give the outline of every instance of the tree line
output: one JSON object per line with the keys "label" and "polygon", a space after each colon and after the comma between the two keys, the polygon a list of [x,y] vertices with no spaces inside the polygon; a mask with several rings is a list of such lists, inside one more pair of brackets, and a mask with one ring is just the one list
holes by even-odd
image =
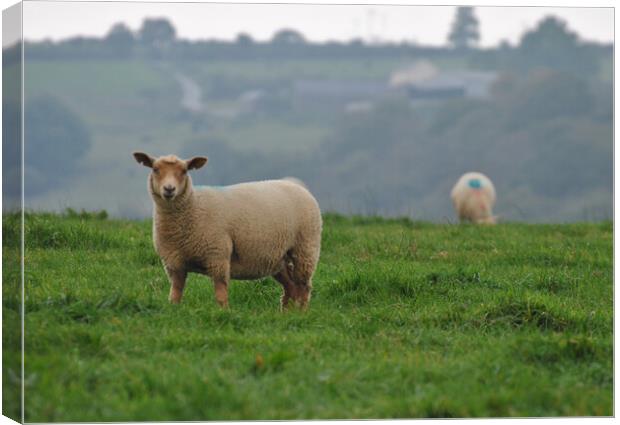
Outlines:
{"label": "tree line", "polygon": [[[56,42],[48,41],[26,43],[26,60],[131,59],[160,60],[254,60],[374,58],[401,57],[423,57],[429,59],[456,58],[463,59],[471,67],[485,69],[507,69],[523,71],[539,67],[553,68],[584,75],[594,72],[601,58],[612,53],[613,45],[584,41],[561,20],[551,16],[544,19],[533,29],[524,33],[519,43],[514,46],[505,41],[495,48],[476,48],[480,35],[472,7],[457,8],[457,14],[445,47],[430,47],[407,42],[395,43],[370,44],[358,39],[347,42],[333,42],[317,43],[309,41],[297,30],[286,28],[277,31],[269,41],[262,42],[254,40],[249,34],[240,33],[234,41],[208,40],[194,41],[178,38],[176,29],[170,21],[164,18],[150,18],[144,20],[139,30],[135,32],[123,23],[114,24],[106,35],[100,38],[79,36]],[[19,60],[16,47],[5,52],[4,59],[9,63]]]}

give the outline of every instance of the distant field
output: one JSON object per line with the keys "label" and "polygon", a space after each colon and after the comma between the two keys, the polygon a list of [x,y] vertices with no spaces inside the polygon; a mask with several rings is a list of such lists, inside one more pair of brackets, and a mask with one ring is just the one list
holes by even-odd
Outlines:
{"label": "distant field", "polygon": [[151,89],[158,87],[165,83],[161,74],[157,63],[137,60],[32,60],[26,62],[25,71],[25,76],[28,83],[27,92],[34,92],[48,88],[48,81],[61,85],[74,88],[75,93],[81,93],[85,90],[92,91],[99,89],[106,89],[102,92],[111,95],[117,95]]}
{"label": "distant field", "polygon": [[261,81],[276,80],[288,78],[301,78],[368,79],[387,78],[395,70],[414,61],[412,57],[399,57],[380,59],[314,59],[272,60],[218,61],[211,63],[207,61],[193,61],[187,63],[186,67],[202,84],[209,85],[213,77],[222,76],[238,79],[242,81],[248,80]]}
{"label": "distant field", "polygon": [[[309,312],[279,312],[280,286],[272,280],[231,283],[229,312],[215,306],[212,286],[204,276],[191,275],[182,306],[172,306],[167,303],[168,282],[151,245],[151,223],[109,220],[88,215],[55,216],[39,214],[26,216],[26,421],[84,421],[459,417],[589,415],[612,415],[612,224],[531,225],[504,224],[493,227],[438,225],[408,221],[326,215],[322,253]],[[8,262],[16,260],[16,217],[3,217],[5,282],[14,282],[18,275]],[[10,283],[3,286],[5,320],[18,316]],[[4,410],[16,409],[15,393],[4,391]],[[18,352],[5,352],[5,359],[17,358]],[[4,386],[11,385],[10,374],[4,373]],[[5,342],[17,336],[5,331]]]}
{"label": "distant field", "polygon": [[100,61],[31,61],[26,63],[25,72],[26,85],[25,90],[26,99],[43,95],[51,95],[58,99],[84,121],[90,132],[93,142],[93,150],[88,154],[95,166],[107,160],[115,161],[120,150],[130,150],[147,143],[158,149],[173,140],[172,146],[185,134],[191,134],[187,124],[175,119],[178,114],[181,93],[175,81],[158,64],[141,61],[103,60]]}
{"label": "distant field", "polygon": [[[29,61],[26,67],[26,99],[43,95],[51,95],[59,99],[83,120],[89,129],[94,143],[88,159],[96,168],[107,161],[115,161],[119,150],[130,151],[137,148],[150,149],[159,154],[178,152],[182,149],[183,144],[198,137],[222,140],[230,144],[234,149],[268,151],[296,151],[314,148],[323,141],[328,128],[314,123],[296,124],[273,117],[264,117],[259,121],[249,120],[208,119],[207,114],[191,116],[180,107],[182,91],[174,77],[173,65],[142,61],[111,60],[107,61]],[[235,76],[239,69],[249,72],[251,82],[260,77],[260,69],[272,78],[274,70],[260,62],[247,69],[237,64],[215,62],[217,63],[192,66],[186,74],[198,82],[206,105],[213,107],[226,102],[211,100],[208,93],[211,86],[217,83],[217,75]],[[329,67],[319,62],[313,66],[317,70],[329,71]],[[295,67],[291,65],[279,71],[291,74]],[[238,99],[234,97],[227,101],[232,104]]]}
{"label": "distant field", "polygon": [[263,121],[250,126],[245,126],[240,128],[218,129],[213,132],[213,136],[227,141],[232,147],[241,152],[254,151],[262,152],[269,151],[277,152],[302,151],[309,151],[321,144],[329,133],[328,128],[310,125],[295,125],[288,123],[272,121]]}
{"label": "distant field", "polygon": [[[237,95],[227,99],[212,99],[210,93],[214,90],[221,90],[222,79],[239,87],[255,88],[270,83],[275,91],[285,81],[307,78],[366,79],[382,79],[387,81],[394,70],[413,63],[408,56],[382,59],[364,60],[347,59],[339,60],[306,60],[190,61],[180,64],[133,60],[66,60],[62,61],[34,60],[28,61],[25,68],[26,98],[43,95],[53,95],[74,111],[89,127],[95,143],[89,159],[96,165],[102,161],[112,160],[118,149],[126,149],[128,144],[145,147],[150,146],[161,154],[178,151],[183,143],[198,136],[208,137],[226,141],[235,149],[269,151],[295,151],[311,149],[322,143],[329,128],[326,123],[313,121],[300,125],[276,117],[262,117],[260,122],[249,120],[208,119],[207,115],[190,117],[180,106],[182,90],[173,75],[178,69],[196,82],[202,91],[202,98],[206,105],[217,108],[222,104],[237,102]],[[438,64],[449,67],[456,65],[453,61]],[[198,123],[201,129],[193,128]]]}
{"label": "distant field", "polygon": [[[317,148],[333,130],[333,113],[328,117],[311,117],[303,107],[293,113],[295,120],[287,119],[291,107],[279,112],[261,110],[259,119],[243,116],[233,119],[219,117],[217,112],[238,110],[240,93],[266,87],[270,93],[287,92],[292,81],[303,79],[379,80],[388,81],[394,71],[411,65],[422,58],[404,55],[385,58],[363,59],[249,60],[186,61],[179,63],[138,60],[32,60],[25,63],[26,98],[47,94],[57,97],[82,119],[89,128],[94,144],[87,160],[94,168],[116,159],[118,151],[129,151],[140,148],[162,154],[180,151],[187,142],[199,138],[205,139],[205,150],[209,149],[209,141],[217,139],[240,151],[283,152],[299,152]],[[182,90],[174,76],[179,71],[197,83],[206,107],[216,114],[204,113],[191,114],[181,108]],[[434,65],[443,70],[469,68],[469,64],[463,59],[433,59]],[[601,66],[601,78],[609,79],[610,61]],[[302,98],[296,100],[307,107]]]}

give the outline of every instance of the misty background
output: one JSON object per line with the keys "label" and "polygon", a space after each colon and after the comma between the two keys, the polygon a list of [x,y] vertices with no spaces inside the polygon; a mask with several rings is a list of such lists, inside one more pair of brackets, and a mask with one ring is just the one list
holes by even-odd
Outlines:
{"label": "misty background", "polygon": [[[25,180],[26,208],[35,210],[104,209],[116,217],[142,218],[151,215],[151,202],[145,188],[148,170],[135,162],[130,152],[140,150],[154,155],[209,156],[208,166],[193,173],[194,184],[226,185],[251,180],[296,176],[304,181],[317,198],[323,210],[352,214],[376,214],[445,222],[456,220],[448,194],[461,173],[480,170],[493,180],[499,196],[494,212],[509,221],[554,222],[612,219],[613,199],[613,44],[591,40],[571,28],[566,21],[551,14],[521,34],[516,43],[506,41],[492,47],[480,47],[481,29],[477,8],[455,7],[444,45],[432,46],[406,41],[355,39],[343,41],[312,41],[294,27],[274,28],[271,39],[257,40],[249,33],[239,33],[234,40],[183,39],[170,19],[162,17],[145,18],[138,29],[131,29],[121,19],[102,36],[80,36],[25,42]],[[10,140],[19,134],[18,90],[3,90],[3,139]],[[3,75],[5,86],[19,72],[20,46],[3,48]],[[3,148],[5,175],[16,168],[9,158],[19,156]]]}

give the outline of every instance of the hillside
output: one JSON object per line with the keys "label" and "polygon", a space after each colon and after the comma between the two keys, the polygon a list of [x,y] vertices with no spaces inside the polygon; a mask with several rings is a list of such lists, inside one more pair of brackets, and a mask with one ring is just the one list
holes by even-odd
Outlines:
{"label": "hillside", "polygon": [[[462,173],[475,170],[488,174],[498,189],[496,212],[504,221],[547,222],[553,223],[610,220],[612,215],[613,129],[612,46],[583,41],[560,20],[548,17],[524,34],[518,45],[503,44],[493,48],[424,47],[411,43],[312,43],[294,31],[281,31],[272,41],[256,42],[242,36],[234,41],[189,41],[176,37],[173,27],[165,20],[148,21],[168,35],[161,40],[147,37],[149,24],[138,35],[121,25],[104,38],[77,37],[55,42],[25,43],[25,164],[27,207],[32,210],[61,211],[66,208],[105,209],[116,218],[147,218],[150,205],[144,186],[147,174],[132,161],[131,151],[140,150],[156,155],[209,156],[209,165],[193,177],[198,184],[224,185],[253,180],[295,176],[303,180],[319,200],[323,210],[345,214],[400,216],[442,223],[455,220],[448,192]],[[16,137],[19,109],[9,89],[3,103],[6,141]],[[5,85],[17,73],[15,50],[4,49]],[[10,172],[16,165],[8,159],[3,166]]]}
{"label": "hillside", "polygon": [[[467,417],[512,416],[610,416],[613,412],[612,331],[613,327],[612,223],[555,225],[504,224],[493,227],[443,225],[400,219],[325,216],[322,252],[309,312],[278,312],[280,288],[272,279],[231,283],[229,312],[215,306],[212,285],[205,277],[191,274],[182,306],[167,303],[168,281],[151,245],[151,221],[110,220],[105,215],[70,212],[64,215],[26,214],[26,422],[89,421]],[[10,326],[17,319],[19,270],[15,268],[19,235],[17,216],[4,216],[3,221],[3,251],[4,347],[18,346],[18,337]],[[15,412],[18,395],[10,390],[20,352],[4,351],[4,410]]]}

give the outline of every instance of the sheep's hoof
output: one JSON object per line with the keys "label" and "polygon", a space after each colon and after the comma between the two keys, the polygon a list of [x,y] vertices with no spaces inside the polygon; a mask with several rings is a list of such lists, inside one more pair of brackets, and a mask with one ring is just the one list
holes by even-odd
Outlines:
{"label": "sheep's hoof", "polygon": [[169,302],[172,304],[180,304],[181,300],[181,295],[175,294],[170,294],[169,298]]}
{"label": "sheep's hoof", "polygon": [[289,311],[291,307],[291,301],[289,297],[283,296],[280,301],[280,311],[283,312]]}

